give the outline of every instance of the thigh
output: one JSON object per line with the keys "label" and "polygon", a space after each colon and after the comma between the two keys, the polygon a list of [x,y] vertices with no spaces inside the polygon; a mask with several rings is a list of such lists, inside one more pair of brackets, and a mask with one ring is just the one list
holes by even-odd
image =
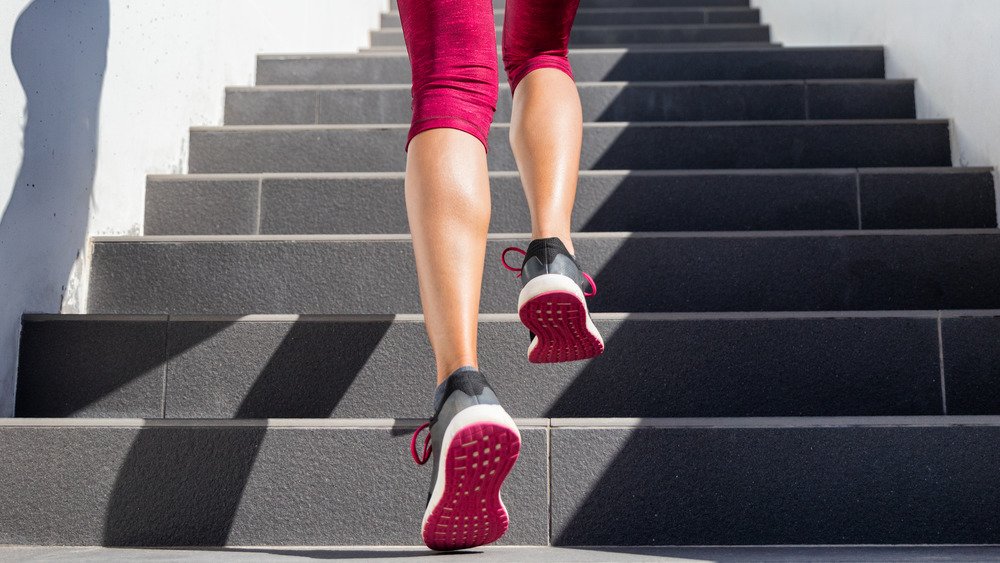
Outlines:
{"label": "thigh", "polygon": [[497,80],[497,56],[495,27],[491,0],[398,0],[404,38],[413,73],[412,77],[415,95],[420,89],[447,86],[460,87],[464,83],[486,83]]}
{"label": "thigh", "polygon": [[496,36],[492,0],[397,0],[412,72],[412,117],[406,147],[415,135],[429,129],[445,127],[466,131],[479,139],[487,150],[490,126],[496,107],[499,85]]}
{"label": "thigh", "polygon": [[568,51],[569,36],[580,0],[506,0],[502,42],[504,56],[512,58],[543,54],[566,55]]}

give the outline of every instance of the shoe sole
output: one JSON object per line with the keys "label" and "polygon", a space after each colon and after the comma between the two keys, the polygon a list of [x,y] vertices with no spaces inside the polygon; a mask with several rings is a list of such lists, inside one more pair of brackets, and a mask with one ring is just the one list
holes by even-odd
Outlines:
{"label": "shoe sole", "polygon": [[441,551],[466,549],[495,542],[506,533],[509,526],[509,516],[500,496],[501,486],[518,458],[521,444],[519,431],[502,407],[494,405],[479,405],[462,410],[450,423],[443,440],[442,454],[434,489],[423,518],[422,539],[429,549]]}
{"label": "shoe sole", "polygon": [[532,363],[556,363],[589,359],[600,355],[604,350],[603,339],[590,318],[583,292],[569,277],[559,274],[544,274],[533,279],[522,289],[519,299],[519,315],[522,322],[535,336],[528,349],[528,360]]}

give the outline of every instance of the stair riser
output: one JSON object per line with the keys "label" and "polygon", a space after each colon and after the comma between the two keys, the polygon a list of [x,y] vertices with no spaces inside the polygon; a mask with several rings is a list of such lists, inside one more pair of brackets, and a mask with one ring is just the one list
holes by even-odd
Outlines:
{"label": "stair riser", "polygon": [[[708,24],[740,24],[760,22],[760,11],[756,9],[737,9],[731,8],[709,9],[686,8],[674,9],[652,8],[606,10],[582,9],[577,11],[574,21],[575,26],[608,25],[654,25],[687,24],[691,25]],[[401,28],[401,21],[398,12],[381,14],[381,28]],[[503,24],[505,12],[497,9],[494,15],[495,23],[499,26]]]}
{"label": "stair riser", "polygon": [[[756,51],[764,49],[777,50],[784,48],[781,43],[756,41],[750,42],[727,42],[676,42],[666,43],[662,42],[652,43],[620,43],[604,45],[591,44],[587,45],[572,45],[570,49],[626,49],[630,50],[645,49],[654,49],[662,51],[689,51],[693,50],[710,51],[718,51],[723,50],[730,51],[743,49]],[[364,46],[358,49],[358,54],[368,54],[405,53],[405,46],[401,45]]]}
{"label": "stair riser", "polygon": [[1000,541],[994,508],[1000,500],[1000,486],[992,477],[1000,457],[995,445],[1000,436],[1000,427],[978,428],[746,428],[554,430],[552,440],[553,543],[557,545],[684,545],[893,544],[993,544]]}
{"label": "stair riser", "polygon": [[[1000,309],[1000,261],[1000,236],[986,230],[971,235],[923,234],[756,236],[576,236],[575,245],[584,267],[595,275],[600,291],[591,301],[591,311],[610,312],[973,309]],[[390,240],[135,242],[99,240],[94,242],[88,311],[95,313],[200,313],[237,314],[260,313],[414,313],[420,311],[410,239]],[[493,239],[488,243],[482,305],[482,312],[511,313],[521,284],[498,264],[501,249],[513,244],[526,245],[524,239]]]}
{"label": "stair riser", "polygon": [[[720,121],[820,119],[911,119],[915,117],[914,86],[910,81],[871,81],[839,82],[766,82],[678,84],[579,84],[584,122],[626,121]],[[387,86],[307,90],[231,89],[227,92],[225,123],[229,125],[337,124],[380,123],[392,124],[409,123],[411,118],[411,94],[409,86]],[[493,120],[498,123],[509,122],[511,117],[511,98],[507,84],[501,87]]]}
{"label": "stair riser", "polygon": [[[304,428],[289,429],[252,427],[89,428],[0,428],[0,447],[4,452],[0,475],[5,509],[0,516],[0,544],[140,546],[253,545],[419,545],[420,524],[430,479],[431,467],[416,468],[408,452],[411,427],[355,429]],[[521,460],[504,485],[504,500],[513,520],[504,544],[546,544],[548,524],[545,430],[522,428]]]}
{"label": "stair riser", "polygon": [[[571,50],[569,57],[577,82],[620,81],[643,81],[832,79],[885,78],[884,53],[881,48],[839,48],[726,50]],[[411,82],[410,64],[405,52],[372,52],[357,55],[315,56],[262,56],[258,58],[257,84],[406,84]],[[498,60],[501,82],[507,82],[502,63]]]}
{"label": "stair riser", "polygon": [[[833,172],[701,174],[695,173],[584,173],[579,179],[572,229],[577,232],[638,231],[703,231],[869,229],[996,228],[993,176],[988,171],[941,169],[927,172]],[[293,177],[247,177],[243,179],[213,179],[212,175],[200,177],[152,177],[147,180],[144,234],[151,235],[276,234],[395,234],[409,232],[401,176]],[[491,177],[491,233],[530,232],[531,226],[520,179],[508,173]]]}
{"label": "stair riser", "polygon": [[[641,27],[594,27],[574,26],[570,40],[570,47],[639,44],[685,43],[770,42],[770,28],[762,25],[727,24],[723,26],[664,26],[659,28]],[[372,46],[405,46],[404,37],[401,30],[389,30],[371,31],[370,37]],[[498,46],[501,39],[501,34],[498,29],[497,36]]]}
{"label": "stair riser", "polygon": [[[869,121],[865,122],[672,124],[585,124],[580,167],[585,170],[814,168],[951,166],[949,129],[946,121]],[[405,170],[407,125],[366,127],[334,126],[297,127],[191,128],[189,171],[193,173],[335,172],[397,172]],[[509,126],[495,123],[490,132],[488,162],[490,170],[503,171],[518,170],[509,143]]]}
{"label": "stair riser", "polygon": [[[667,8],[693,8],[726,7],[749,8],[749,0],[580,0],[579,9],[598,8],[604,9],[611,8],[627,8],[644,7]],[[493,0],[494,10],[505,8],[506,0]],[[398,11],[398,6],[396,0],[390,0],[390,10]]]}
{"label": "stair riser", "polygon": [[[831,426],[754,426],[619,428],[556,427],[550,430],[522,428],[522,457],[504,488],[504,500],[513,517],[506,544],[595,545],[928,544],[997,544],[1000,538],[993,521],[1000,490],[992,476],[1000,460],[995,445],[1000,436],[998,423],[897,426],[847,419]],[[0,471],[6,509],[0,516],[0,543],[41,545],[414,545],[430,470],[413,468],[408,452],[409,428],[273,428],[245,427],[73,428],[2,428],[0,440],[5,455]]]}
{"label": "stair riser", "polygon": [[[993,372],[968,368],[970,359],[997,360],[1000,345],[990,343],[976,351],[963,344],[975,334],[992,334],[1000,324],[994,317],[942,320],[948,361],[942,386],[937,319],[933,312],[907,317],[654,319],[647,320],[597,319],[596,324],[607,342],[607,352],[593,361],[532,366],[526,361],[527,331],[515,318],[480,323],[480,365],[512,415],[520,417],[700,417],[890,415],[943,415],[942,387],[947,388],[949,412],[966,414],[1000,414],[1000,401],[981,401],[970,386]],[[281,418],[420,418],[428,416],[425,394],[435,368],[424,325],[418,321],[309,319],[300,321],[174,320],[28,320],[24,323],[17,406],[18,417]],[[624,373],[630,376],[611,394],[606,389]]]}

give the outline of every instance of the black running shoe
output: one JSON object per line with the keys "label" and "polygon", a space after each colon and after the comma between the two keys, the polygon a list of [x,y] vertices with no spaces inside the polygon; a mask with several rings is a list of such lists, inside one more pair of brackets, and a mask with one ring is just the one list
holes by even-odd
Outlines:
{"label": "black running shoe", "polygon": [[[596,295],[596,285],[593,279],[580,268],[574,256],[569,253],[558,237],[532,240],[526,252],[516,247],[504,249],[501,259],[507,269],[518,273],[522,283],[518,304],[520,320],[529,329],[531,342],[528,349],[528,360],[533,363],[555,363],[593,358],[604,351],[604,342],[589,314],[585,298]],[[514,268],[507,263],[506,254],[511,251],[524,254],[521,268]]]}
{"label": "black running shoe", "polygon": [[[470,548],[494,542],[507,531],[509,523],[508,513],[500,497],[500,488],[518,458],[520,447],[520,434],[512,419],[503,408],[483,375],[476,368],[467,367],[457,370],[439,386],[435,398],[435,414],[429,421],[416,430],[411,441],[411,453],[418,464],[424,464],[433,455],[433,474],[422,524],[422,539],[429,548],[442,551]],[[423,454],[418,456],[416,444],[419,433],[429,426],[431,431],[425,440]]]}

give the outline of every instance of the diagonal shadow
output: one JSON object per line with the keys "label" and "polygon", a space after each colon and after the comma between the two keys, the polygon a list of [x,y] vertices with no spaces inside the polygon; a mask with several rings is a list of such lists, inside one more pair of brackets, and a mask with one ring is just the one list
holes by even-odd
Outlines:
{"label": "diagonal shadow", "polygon": [[[40,417],[44,418],[80,416],[145,416],[160,417],[164,372],[171,359],[232,326],[233,322],[203,323],[197,339],[178,342],[176,337],[170,341],[171,349],[167,350],[166,345],[173,320],[91,320],[85,318],[66,321],[24,323],[19,352],[20,379],[16,391],[17,417]],[[116,397],[124,388],[137,385],[156,388],[155,412],[138,412],[135,401]]]}
{"label": "diagonal shadow", "polygon": [[[226,545],[243,495],[267,431],[266,424],[249,425],[170,427],[148,427],[140,429],[119,471],[111,493],[105,520],[102,545],[110,546],[147,546]],[[362,337],[347,338],[347,332],[359,330],[345,323],[318,331],[308,322],[295,322],[237,410],[238,416],[303,416],[303,412],[316,417],[330,415],[357,374],[377,347],[391,322],[370,323]],[[302,373],[303,348],[318,336],[330,338],[330,353],[310,360],[310,368]]]}
{"label": "diagonal shadow", "polygon": [[[286,338],[259,375],[236,411],[235,418],[326,418],[330,416],[394,322],[388,319],[379,321],[359,323],[346,322],[326,323],[299,322],[294,325]],[[316,343],[328,343],[325,347]]]}
{"label": "diagonal shadow", "polygon": [[[585,486],[576,506],[557,506],[558,498],[551,499],[552,514],[565,510],[561,525],[554,520],[550,535],[553,545],[613,545],[620,542],[669,545],[743,543],[870,543],[892,539],[904,544],[939,537],[932,513],[945,493],[935,487],[935,475],[910,476],[889,460],[906,446],[892,446],[893,436],[874,430],[864,436],[862,445],[839,443],[836,432],[811,431],[807,438],[785,436],[780,429],[719,431],[635,428],[579,432],[590,439],[553,447],[599,449],[587,471],[595,477],[587,485],[559,483],[563,491]],[[719,404],[693,404],[671,380],[671,371],[692,368],[693,364],[671,365],[670,352],[677,344],[656,342],[638,328],[626,326],[607,341],[606,358],[616,370],[596,360],[586,366],[550,407],[547,416],[625,416],[629,417],[898,415],[932,414],[936,401],[885,406],[873,397],[851,396],[853,381],[835,382],[816,397],[798,413],[794,393],[794,373],[769,372],[771,389],[750,377],[726,387],[720,379],[707,380]],[[595,276],[603,291],[594,301],[593,311],[704,311],[703,307],[671,295],[678,286],[663,272],[682,271],[708,261],[715,265],[719,284],[707,288],[692,280],[680,293],[694,296],[699,303],[728,301],[736,305],[716,309],[775,311],[782,304],[805,310],[808,303],[820,310],[847,309],[823,302],[804,287],[800,294],[767,299],[773,288],[736,283],[747,276],[728,267],[730,255],[737,264],[739,244],[706,245],[697,252],[669,252],[667,263],[649,263],[632,239],[625,239]],[[725,140],[726,130],[692,138],[689,160],[682,135],[666,136],[652,149],[639,132],[627,130],[607,144],[607,150],[592,156],[592,168],[622,169],[635,162],[652,169],[814,168],[886,166],[863,154],[846,151],[832,155],[798,154],[791,145],[783,159],[752,151],[755,139]],[[731,358],[703,358],[699,369],[736,373],[753,362],[734,354]],[[783,348],[797,344],[786,338],[769,343],[764,351],[742,349],[742,353],[767,355],[782,370]],[[836,375],[838,358],[818,358],[814,373]],[[663,349],[643,358],[628,357],[638,341]],[[605,222],[614,212],[635,212],[629,203],[617,201],[603,211]],[[769,443],[783,446],[763,449],[774,458],[761,461],[759,445]],[[608,71],[608,76],[628,80],[625,66]],[[788,403],[773,411],[773,399],[784,392]],[[886,277],[879,285],[898,286],[907,279]],[[942,162],[916,162],[913,166],[944,165],[941,151],[932,156]],[[635,375],[632,370],[654,370],[665,379],[659,382],[647,372]],[[724,412],[727,404],[744,405],[745,412]],[[838,145],[835,139],[820,139],[815,146]],[[882,535],[873,523],[882,521],[890,531]],[[943,437],[929,447],[933,451],[946,443]],[[907,506],[907,494],[923,500]],[[789,486],[789,479],[802,478],[806,483]],[[802,490],[812,491],[808,499],[796,498]],[[648,271],[639,272],[635,264],[649,264]],[[701,388],[702,402],[713,397]],[[740,339],[732,338],[733,348],[739,351]],[[854,481],[850,472],[865,468]],[[881,409],[854,413],[851,408]],[[970,477],[958,474],[954,483]]]}
{"label": "diagonal shadow", "polygon": [[0,359],[0,416],[12,415],[17,341],[21,314],[26,310],[59,312],[67,289],[66,284],[85,243],[97,158],[99,113],[107,55],[109,27],[109,0],[60,1],[34,0],[18,15],[10,45],[10,55],[26,98],[22,164],[0,220],[0,285],[6,298],[0,305]]}
{"label": "diagonal shadow", "polygon": [[[653,171],[632,171],[628,172],[604,197],[589,216],[581,217],[577,229],[582,232],[651,232],[852,229],[858,224],[855,203],[854,174],[811,176],[806,180],[791,176],[758,175],[735,173],[658,174]],[[807,180],[813,182],[812,190],[805,189]],[[583,192],[577,199],[593,197]]]}
{"label": "diagonal shadow", "polygon": [[[229,538],[239,504],[266,434],[266,426],[258,425],[243,427],[144,428],[140,430],[123,464],[116,481],[105,524],[104,545],[224,545]],[[362,335],[333,332],[328,335],[335,342],[354,338],[369,348],[331,351],[330,356],[307,360],[317,362],[303,365],[304,350],[314,350],[302,341],[313,337],[315,333],[296,323],[236,409],[237,418],[255,418],[293,416],[329,416],[384,335],[391,322]],[[324,361],[337,365],[337,370],[350,375],[332,384],[323,378]],[[635,466],[627,450],[620,458],[627,467]]]}

